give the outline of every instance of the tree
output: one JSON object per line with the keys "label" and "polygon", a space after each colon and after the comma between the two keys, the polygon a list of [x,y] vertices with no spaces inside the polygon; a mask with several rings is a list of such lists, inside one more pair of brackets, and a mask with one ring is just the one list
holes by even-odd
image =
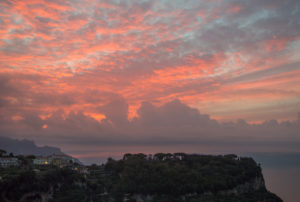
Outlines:
{"label": "tree", "polygon": [[1,158],[4,154],[8,153],[4,150],[0,149],[0,156]]}

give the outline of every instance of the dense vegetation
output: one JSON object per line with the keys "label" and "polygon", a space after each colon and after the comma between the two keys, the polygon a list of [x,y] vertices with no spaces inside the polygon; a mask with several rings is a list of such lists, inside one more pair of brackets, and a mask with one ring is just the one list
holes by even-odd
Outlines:
{"label": "dense vegetation", "polygon": [[129,154],[124,156],[124,159],[119,161],[109,160],[105,167],[107,171],[112,173],[112,181],[113,183],[112,188],[125,193],[159,194],[182,195],[192,193],[201,194],[208,191],[214,193],[223,190],[231,189],[240,184],[256,177],[261,177],[261,170],[259,166],[257,166],[254,160],[250,158],[241,158],[236,161],[236,156],[232,155],[222,156],[213,156],[177,154],[156,154],[152,159],[142,154],[132,155]]}
{"label": "dense vegetation", "polygon": [[[159,153],[152,156],[147,156],[143,154],[125,154],[122,160],[116,161],[110,158],[105,166],[106,172],[111,174],[109,180],[106,186],[110,192],[116,195],[124,195],[125,193],[157,196],[160,198],[170,196],[175,198],[171,199],[178,201],[178,197],[183,196],[193,196],[188,198],[192,201],[205,201],[210,200],[214,201],[221,197],[220,192],[233,189],[239,185],[259,179],[262,181],[262,186],[258,187],[258,190],[252,190],[251,187],[244,191],[247,198],[255,192],[260,193],[262,199],[270,197],[273,198],[265,189],[260,166],[251,158],[244,157],[239,159],[236,155],[215,156],[207,155],[195,155],[197,154],[188,155],[183,153],[167,154]],[[248,191],[253,193],[247,195]],[[262,192],[267,194],[262,196]],[[240,200],[238,196],[236,201]],[[228,199],[233,198],[231,195]]]}
{"label": "dense vegetation", "polygon": [[[79,188],[78,184],[79,185],[85,185],[85,179],[80,175],[76,172],[69,169],[61,169],[57,168],[53,169],[48,169],[39,173],[37,173],[32,170],[28,169],[11,168],[9,169],[2,169],[0,173],[4,177],[0,182],[0,188],[1,192],[0,201],[17,201],[26,200],[23,198],[27,198],[26,201],[31,201],[41,199],[40,193],[44,193],[49,195],[54,193],[55,194],[69,190],[68,194],[69,196],[74,195],[73,188]],[[80,201],[85,201],[83,200],[77,200]],[[82,192],[83,196],[85,194]]]}
{"label": "dense vegetation", "polygon": [[[37,172],[29,167],[20,167],[4,168],[0,169],[0,176],[3,178],[0,181],[0,201],[40,201],[42,197],[48,197],[50,201],[122,201],[126,198],[130,202],[136,201],[137,197],[142,198],[149,195],[148,200],[157,202],[170,201],[187,201],[191,202],[210,201],[281,201],[277,196],[267,191],[264,184],[260,166],[251,158],[240,158],[235,155],[216,156],[206,155],[190,155],[182,153],[168,154],[159,153],[152,156],[147,156],[143,154],[125,154],[122,160],[114,160],[109,158],[106,164],[99,166],[95,165],[89,166],[89,174],[85,175],[71,169],[49,168],[45,168],[41,169]],[[258,185],[252,185],[255,181],[260,182]],[[248,182],[248,186],[241,186],[247,184]]]}

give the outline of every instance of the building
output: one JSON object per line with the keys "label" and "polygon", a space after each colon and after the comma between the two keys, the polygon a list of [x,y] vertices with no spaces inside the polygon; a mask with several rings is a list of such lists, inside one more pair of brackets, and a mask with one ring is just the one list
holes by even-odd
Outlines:
{"label": "building", "polygon": [[33,159],[33,164],[36,165],[49,165],[51,163],[49,157],[35,157],[37,158]]}
{"label": "building", "polygon": [[17,166],[19,165],[19,162],[17,158],[13,157],[0,157],[0,167],[4,167]]}
{"label": "building", "polygon": [[36,165],[53,165],[59,167],[65,167],[73,164],[75,161],[76,160],[71,157],[66,155],[56,155],[56,154],[46,157],[35,157],[37,158],[33,160],[33,164]]}
{"label": "building", "polygon": [[53,155],[50,157],[51,161],[51,164],[59,167],[63,167],[73,164],[75,161],[76,160],[71,157],[66,155],[61,154],[63,155]]}

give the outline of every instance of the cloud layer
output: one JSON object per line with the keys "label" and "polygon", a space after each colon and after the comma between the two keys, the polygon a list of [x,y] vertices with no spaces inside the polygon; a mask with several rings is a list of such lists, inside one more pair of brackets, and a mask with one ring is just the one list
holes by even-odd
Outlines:
{"label": "cloud layer", "polygon": [[[229,145],[233,140],[239,143],[248,140],[253,142],[268,141],[269,147],[275,147],[280,140],[283,146],[298,139],[299,127],[299,119],[296,114],[300,109],[300,45],[300,10],[298,0],[274,0],[262,1],[258,0],[182,1],[130,0],[126,1],[110,0],[75,0],[69,1],[51,0],[9,1],[0,1],[0,116],[1,135],[38,138],[42,144],[49,142],[75,145],[86,141],[86,145],[110,143],[122,145],[128,144],[153,145],[177,143],[194,144],[202,143],[208,145],[216,140]],[[241,117],[246,121],[235,121]],[[264,121],[273,119],[278,121]]]}
{"label": "cloud layer", "polygon": [[42,118],[34,113],[26,114],[26,118],[17,118],[10,120],[1,117],[1,134],[8,136],[19,138],[25,137],[36,140],[41,144],[47,144],[59,146],[64,149],[64,151],[82,159],[96,158],[111,156],[119,156],[125,152],[147,152],[152,153],[160,151],[168,152],[173,151],[177,151],[210,153],[265,152],[300,152],[299,148],[300,140],[299,132],[300,130],[300,116],[294,121],[279,122],[275,120],[266,121],[260,124],[249,124],[244,120],[240,119],[234,122],[227,122],[221,123],[213,119],[208,115],[200,113],[197,109],[189,107],[178,100],[174,100],[161,106],[156,106],[148,102],[143,102],[138,110],[138,116],[132,120],[128,120],[127,116],[128,112],[128,106],[124,99],[117,98],[104,107],[100,107],[98,113],[104,113],[105,118],[100,121],[85,114],[81,111],[77,112],[70,112],[67,116],[61,111],[56,111],[50,116]]}

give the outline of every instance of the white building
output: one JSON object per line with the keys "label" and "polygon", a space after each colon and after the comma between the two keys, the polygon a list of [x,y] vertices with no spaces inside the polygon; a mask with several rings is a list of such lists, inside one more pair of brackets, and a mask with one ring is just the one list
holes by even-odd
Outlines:
{"label": "white building", "polygon": [[53,155],[49,158],[51,159],[51,164],[52,164],[59,167],[64,167],[68,165],[72,164],[76,161],[71,157],[66,155],[60,154],[62,155],[59,155],[55,154],[57,155]]}
{"label": "white building", "polygon": [[17,158],[13,157],[0,157],[0,167],[4,167],[17,166],[19,165],[19,162]]}
{"label": "white building", "polygon": [[42,157],[37,157],[34,159],[33,160],[33,164],[36,165],[53,165],[61,167],[63,167],[75,162],[75,158],[74,160],[72,157],[65,155],[52,155],[47,157],[40,156]]}
{"label": "white building", "polygon": [[37,158],[33,159],[33,164],[36,165],[47,165],[51,163],[51,159],[50,159],[47,157],[35,157]]}

